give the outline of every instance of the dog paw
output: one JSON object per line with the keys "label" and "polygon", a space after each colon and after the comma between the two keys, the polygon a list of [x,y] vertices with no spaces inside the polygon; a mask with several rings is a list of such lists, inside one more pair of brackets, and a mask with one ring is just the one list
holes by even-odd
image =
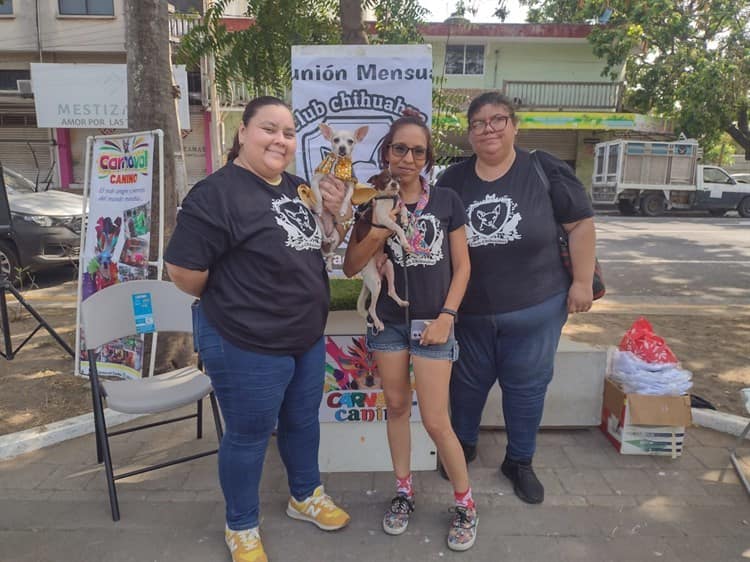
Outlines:
{"label": "dog paw", "polygon": [[401,300],[402,301],[398,302],[399,306],[403,308],[405,308],[409,306],[409,301]]}

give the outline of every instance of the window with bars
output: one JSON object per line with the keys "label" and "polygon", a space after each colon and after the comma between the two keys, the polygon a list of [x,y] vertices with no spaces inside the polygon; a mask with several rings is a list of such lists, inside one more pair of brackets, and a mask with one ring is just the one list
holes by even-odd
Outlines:
{"label": "window with bars", "polygon": [[61,15],[105,16],[114,16],[114,0],[59,0],[59,14]]}
{"label": "window with bars", "polygon": [[445,73],[451,75],[482,75],[484,72],[484,45],[449,45],[446,50],[446,58]]}
{"label": "window with bars", "polygon": [[13,15],[13,0],[0,0],[0,15]]}

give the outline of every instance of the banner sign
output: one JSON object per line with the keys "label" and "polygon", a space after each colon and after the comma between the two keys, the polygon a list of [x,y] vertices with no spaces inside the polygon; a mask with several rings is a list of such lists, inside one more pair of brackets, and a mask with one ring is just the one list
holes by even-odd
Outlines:
{"label": "banner sign", "polygon": [[[324,392],[319,412],[320,422],[385,422],[387,418],[387,411],[377,367],[371,353],[367,351],[364,335],[349,335],[345,336],[326,336],[326,358]],[[411,422],[421,421],[412,373],[411,378],[412,405]]]}
{"label": "banner sign", "polygon": [[[379,171],[378,154],[382,139],[392,122],[401,116],[406,108],[416,109],[430,126],[432,99],[432,57],[430,45],[342,45],[330,46],[293,46],[292,51],[292,103],[297,133],[296,174],[311,181],[316,168],[331,150],[330,144],[322,135],[318,125],[325,122],[335,130],[353,131],[364,125],[370,127],[366,137],[354,147],[352,158],[354,174],[361,184]],[[334,260],[335,274],[340,277],[345,245],[341,245]]]}
{"label": "banner sign", "polygon": [[[112,139],[98,138],[94,141],[90,175],[89,206],[84,245],[81,250],[82,284],[80,293],[83,301],[94,293],[116,283],[148,278],[149,244],[151,225],[151,204],[154,137],[152,133],[134,133],[133,136]],[[100,356],[97,365],[100,374],[131,378],[140,378],[143,359],[143,339],[140,334],[105,344],[99,351]],[[132,302],[141,334],[152,330],[150,295],[144,294]],[[85,336],[82,329],[80,355],[80,374],[89,374],[84,340]],[[102,310],[101,314],[108,315],[108,310]]]}
{"label": "banner sign", "polygon": [[[31,75],[37,122],[37,127],[69,128],[128,129],[127,111],[128,104],[127,93],[127,66],[123,64],[74,64],[52,63],[31,63]],[[190,129],[190,119],[188,99],[187,73],[184,65],[173,65],[173,72],[175,83],[180,86],[181,96],[177,102],[181,129]]]}

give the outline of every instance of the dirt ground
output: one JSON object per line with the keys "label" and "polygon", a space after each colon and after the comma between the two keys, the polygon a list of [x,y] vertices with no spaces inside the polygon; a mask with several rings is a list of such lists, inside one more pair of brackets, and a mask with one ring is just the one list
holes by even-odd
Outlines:
{"label": "dirt ground", "polygon": [[[664,338],[687,369],[694,373],[694,393],[710,401],[718,409],[740,415],[748,415],[740,401],[739,389],[750,386],[750,364],[748,357],[750,326],[750,315],[727,310],[713,315],[703,314],[686,315],[660,314],[648,315],[656,332]],[[34,427],[92,411],[86,380],[72,375],[74,362],[44,330],[40,330],[11,362],[0,358],[0,435]],[[563,334],[576,341],[600,345],[617,345],[621,337],[638,315],[617,312],[595,312],[571,317]],[[44,318],[73,346],[74,339],[75,309],[47,309],[43,311]],[[21,314],[16,306],[10,304],[11,332],[16,347],[37,324],[24,310]]]}

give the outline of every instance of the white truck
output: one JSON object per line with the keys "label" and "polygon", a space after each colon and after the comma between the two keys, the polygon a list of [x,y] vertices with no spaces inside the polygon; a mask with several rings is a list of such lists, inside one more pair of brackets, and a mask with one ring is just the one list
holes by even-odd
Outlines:
{"label": "white truck", "polygon": [[622,215],[634,215],[639,211],[646,216],[658,216],[670,209],[703,209],[715,216],[723,216],[727,211],[736,209],[742,217],[750,217],[750,184],[739,183],[720,167],[700,164],[702,152],[694,138],[669,142],[661,142],[637,140],[616,140],[595,144],[595,161],[592,185],[592,197],[594,202],[614,203]]}

